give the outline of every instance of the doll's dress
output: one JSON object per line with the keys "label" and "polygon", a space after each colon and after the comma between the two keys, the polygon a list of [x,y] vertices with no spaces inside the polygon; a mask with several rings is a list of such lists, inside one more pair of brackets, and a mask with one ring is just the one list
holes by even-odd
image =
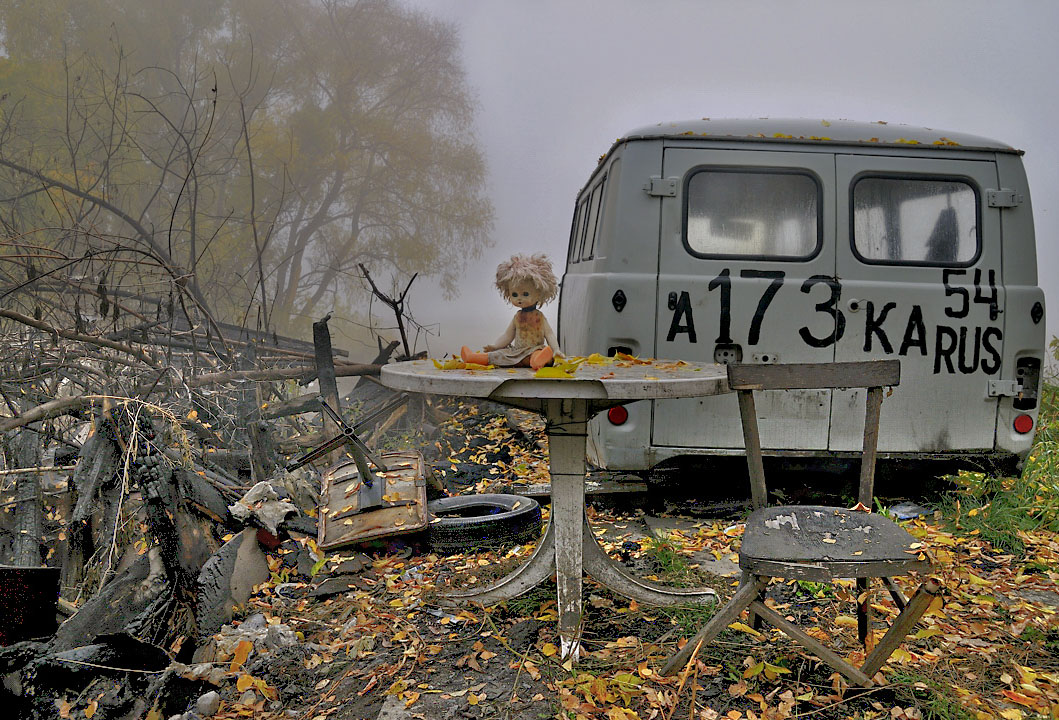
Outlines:
{"label": "doll's dress", "polygon": [[518,311],[515,316],[515,334],[511,344],[507,347],[492,351],[487,354],[489,364],[507,367],[518,365],[521,361],[533,353],[546,346],[544,334],[544,317],[541,311],[535,308]]}

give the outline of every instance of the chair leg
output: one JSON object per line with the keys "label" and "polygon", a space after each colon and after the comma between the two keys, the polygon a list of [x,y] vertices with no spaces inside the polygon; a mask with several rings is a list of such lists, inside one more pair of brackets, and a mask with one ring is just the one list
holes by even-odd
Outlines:
{"label": "chair leg", "polygon": [[869,675],[853,666],[814,638],[760,601],[754,601],[752,607],[771,624],[778,628],[794,640],[808,649],[833,668],[856,684],[866,688],[873,685]]}
{"label": "chair leg", "polygon": [[904,611],[908,601],[897,586],[890,577],[883,576],[882,580],[895,603],[899,611]]}
{"label": "chair leg", "polygon": [[[755,630],[760,630],[763,624],[761,617],[748,608],[748,625]],[[754,576],[749,572],[744,570],[741,575],[740,586],[750,583]],[[766,587],[762,587],[755,599],[763,602]]]}
{"label": "chair leg", "polygon": [[667,677],[685,666],[697,648],[710,642],[740,615],[744,609],[757,599],[760,592],[770,582],[767,577],[751,576],[750,581],[741,583],[735,594],[687,644],[669,659],[660,673]]}
{"label": "chair leg", "polygon": [[904,639],[927,609],[934,597],[940,594],[942,588],[935,580],[931,579],[923,583],[908,602],[904,610],[900,613],[886,633],[866,659],[861,669],[869,677],[875,674]]}
{"label": "chair leg", "polygon": [[858,630],[859,639],[862,645],[866,646],[871,623],[871,611],[869,603],[869,578],[856,578],[857,598]]}

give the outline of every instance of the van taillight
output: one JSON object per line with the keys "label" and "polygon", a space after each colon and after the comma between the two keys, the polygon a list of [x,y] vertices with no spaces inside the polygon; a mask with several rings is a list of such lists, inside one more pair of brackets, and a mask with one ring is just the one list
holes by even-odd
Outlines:
{"label": "van taillight", "polygon": [[608,410],[607,417],[611,424],[617,426],[623,425],[628,419],[629,415],[627,409],[622,406],[616,406]]}
{"label": "van taillight", "polygon": [[1016,379],[1023,388],[1013,401],[1013,407],[1017,410],[1034,410],[1037,406],[1037,395],[1040,382],[1041,360],[1034,357],[1021,357],[1016,362]]}
{"label": "van taillight", "polygon": [[1013,426],[1016,432],[1022,434],[1026,434],[1032,431],[1034,423],[1032,416],[1025,414],[1020,414],[1014,419]]}

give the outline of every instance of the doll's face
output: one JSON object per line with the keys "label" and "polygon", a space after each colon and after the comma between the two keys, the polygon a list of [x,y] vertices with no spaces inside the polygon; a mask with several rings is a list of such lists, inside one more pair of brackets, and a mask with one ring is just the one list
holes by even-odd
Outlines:
{"label": "doll's face", "polygon": [[520,309],[536,305],[539,299],[540,294],[532,283],[528,282],[521,282],[511,284],[508,289],[507,298],[514,306]]}

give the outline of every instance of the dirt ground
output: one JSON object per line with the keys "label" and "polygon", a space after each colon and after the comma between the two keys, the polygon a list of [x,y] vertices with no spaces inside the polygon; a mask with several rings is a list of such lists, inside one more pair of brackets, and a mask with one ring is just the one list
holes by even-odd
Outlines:
{"label": "dirt ground", "polygon": [[[354,720],[409,718],[600,718],[628,720],[636,718],[919,718],[1038,717],[1059,712],[1046,698],[1059,687],[1059,634],[1054,571],[1012,570],[1012,558],[955,538],[922,520],[911,528],[950,561],[939,573],[947,587],[946,606],[929,615],[884,670],[886,687],[853,691],[828,668],[777,633],[735,624],[680,675],[664,679],[656,673],[664,661],[710,614],[711,608],[644,608],[586,580],[582,659],[576,664],[562,661],[557,652],[554,582],[542,585],[524,596],[495,607],[449,607],[442,598],[445,587],[486,583],[527,557],[531,548],[453,556],[431,555],[415,544],[375,553],[361,573],[339,577],[349,590],[326,597],[309,597],[319,578],[300,577],[289,572],[301,548],[289,546],[276,558],[275,581],[262,586],[247,610],[299,632],[302,643],[277,655],[250,656],[244,671],[275,691],[275,701],[232,693],[218,717],[288,717]],[[595,511],[594,522],[609,552],[636,573],[684,584],[706,582],[726,596],[734,580],[693,567],[696,556],[729,556],[739,539],[739,525],[687,517],[661,518],[677,528],[663,541],[651,540],[645,514]],[[852,587],[773,583],[769,604],[828,637],[840,653],[858,658]],[[872,596],[880,616],[896,613],[885,592]],[[1038,554],[1054,558],[1056,540],[1048,539]]]}

